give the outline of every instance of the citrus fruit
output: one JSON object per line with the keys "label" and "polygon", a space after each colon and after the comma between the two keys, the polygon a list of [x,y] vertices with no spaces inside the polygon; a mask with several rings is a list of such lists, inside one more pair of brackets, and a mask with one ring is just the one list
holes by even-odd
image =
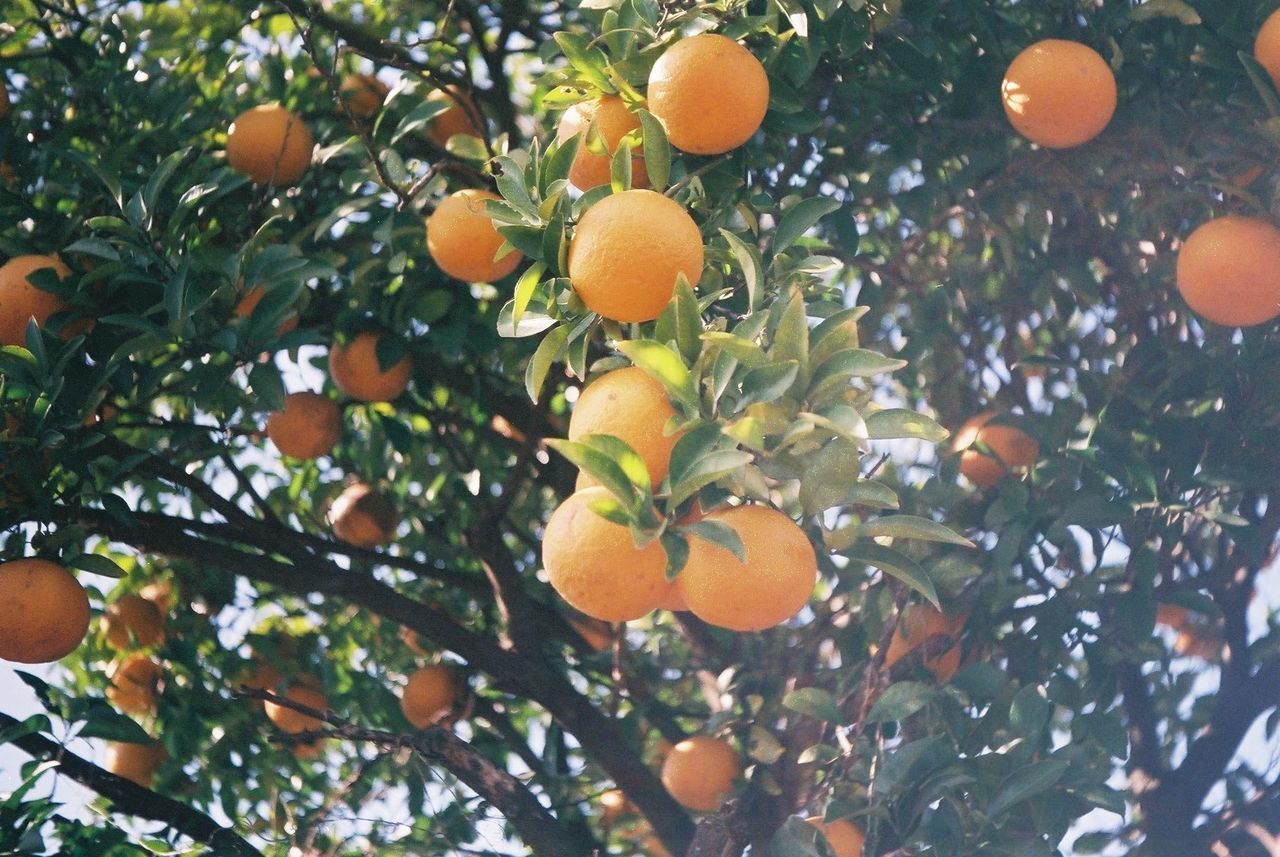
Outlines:
{"label": "citrus fruit", "polygon": [[310,392],[297,392],[286,396],[283,409],[270,414],[266,423],[266,432],[268,437],[284,455],[302,459],[313,459],[329,453],[339,440],[342,430],[342,417],[340,409],[332,399],[322,394]]}
{"label": "citrus fruit", "polygon": [[599,652],[611,647],[615,637],[615,631],[611,623],[584,617],[571,616],[567,618],[568,624],[581,635],[592,651]]}
{"label": "citrus fruit", "polygon": [[675,800],[688,809],[707,812],[718,810],[731,792],[734,782],[741,772],[741,761],[738,753],[724,740],[706,736],[693,736],[678,743],[666,757],[661,770],[661,781]]}
{"label": "citrus fruit", "polygon": [[1020,134],[1035,143],[1050,148],[1068,148],[1082,145],[1100,134],[1110,121],[1116,108],[1117,90],[1114,74],[1103,57],[1087,45],[1068,40],[1046,39],[1031,45],[1018,54],[1009,66],[1001,85],[1003,105],[1009,121]]}
{"label": "citrus fruit", "polygon": [[505,239],[498,233],[491,218],[484,212],[484,201],[501,199],[494,194],[483,190],[463,189],[443,199],[426,221],[426,234],[429,253],[439,268],[450,276],[468,282],[493,282],[508,275],[518,266],[523,256],[514,250],[496,260],[495,256]]}
{"label": "citrus fruit", "polygon": [[[606,95],[594,100],[573,105],[561,116],[557,130],[557,140],[562,142],[575,136],[579,136],[579,144],[569,171],[568,180],[582,192],[611,182],[611,160],[623,138],[642,127],[638,117],[629,110],[621,98],[615,95]],[[649,183],[641,147],[635,146],[631,157],[632,187],[645,188]],[[591,141],[603,142],[605,153],[598,154],[590,150]]]}
{"label": "citrus fruit", "polygon": [[665,577],[666,553],[657,540],[637,549],[629,528],[607,520],[590,509],[590,504],[611,497],[603,487],[592,487],[574,493],[555,510],[546,527],[542,544],[543,562],[552,586],[569,604],[591,617],[608,622],[630,621],[646,614],[657,606],[669,585]]}
{"label": "citrus fruit", "polygon": [[157,686],[163,672],[162,667],[153,659],[145,655],[134,655],[117,665],[111,676],[110,684],[106,690],[106,697],[122,712],[133,714],[144,714],[153,713],[156,709],[156,696]]}
{"label": "citrus fruit", "polygon": [[52,662],[65,656],[77,648],[87,633],[90,619],[90,609],[86,591],[68,570],[48,560],[29,558],[0,563],[0,659],[29,664]]}
{"label": "citrus fruit", "polygon": [[329,510],[329,521],[335,536],[344,543],[363,548],[373,548],[389,542],[399,523],[399,515],[394,505],[385,497],[377,493],[367,484],[358,482],[350,485],[335,499]]}
{"label": "citrus fruit", "polygon": [[142,597],[152,602],[162,614],[167,614],[172,610],[174,602],[173,595],[173,585],[171,580],[166,579],[145,586],[137,593]]}
{"label": "citrus fruit", "polygon": [[960,665],[961,649],[958,640],[967,619],[967,613],[948,616],[927,603],[909,606],[904,612],[885,655],[884,666],[890,668],[908,654],[936,637],[945,636],[953,639],[953,644],[942,653],[925,658],[924,665],[938,681],[945,684],[953,677]]}
{"label": "citrus fruit", "polygon": [[1209,662],[1216,662],[1222,658],[1224,642],[1220,631],[1212,626],[1200,624],[1189,624],[1180,630],[1175,640],[1174,649],[1178,655],[1197,658]]}
{"label": "citrus fruit", "polygon": [[[265,701],[264,710],[269,720],[282,731],[291,734],[322,729],[326,726],[324,721],[310,715],[272,701]],[[317,680],[310,677],[300,677],[290,683],[283,697],[288,700],[322,712],[328,709],[328,699]]]}
{"label": "citrus fruit", "polygon": [[683,433],[664,434],[665,425],[676,413],[669,400],[664,386],[641,368],[632,366],[610,371],[600,376],[584,388],[574,406],[567,433],[570,441],[579,441],[586,436],[597,434],[610,435],[625,441],[644,461],[653,485],[658,486],[667,475],[672,450]]}
{"label": "citrus fruit", "polygon": [[164,617],[153,602],[135,594],[128,594],[120,597],[106,608],[103,619],[103,623],[108,645],[118,650],[135,646],[144,648],[161,644],[164,638]]}
{"label": "citrus fruit", "polygon": [[366,120],[376,115],[381,108],[389,92],[389,87],[372,74],[349,74],[340,81],[339,95],[352,117],[358,120]]}
{"label": "citrus fruit", "polygon": [[1226,326],[1253,326],[1267,322],[1280,315],[1280,230],[1267,221],[1251,217],[1228,215],[1211,220],[1201,225],[1188,236],[1178,254],[1176,270],[1177,286],[1182,296],[1193,311],[1209,321]]}
{"label": "citrus fruit", "polygon": [[[448,107],[430,119],[425,128],[425,135],[442,148],[446,148],[449,140],[457,134],[463,134],[480,139],[484,138],[483,118],[474,101],[467,97],[458,98],[441,90],[435,90],[427,97],[427,103],[448,103]],[[477,124],[477,119],[481,119],[481,124]]]}
{"label": "citrus fruit", "polygon": [[670,611],[671,612],[686,612],[690,610],[682,595],[678,584],[673,583],[668,588],[656,608]]}
{"label": "citrus fruit", "polygon": [[695,615],[713,625],[738,631],[762,630],[780,624],[795,615],[809,599],[817,578],[817,563],[814,549],[801,528],[787,515],[766,506],[747,505],[714,510],[705,516],[704,521],[721,523],[736,530],[745,550],[745,564],[727,549],[697,536],[689,537],[689,559],[675,580],[684,601]]}
{"label": "citrus fruit", "polygon": [[415,654],[420,655],[428,655],[428,649],[424,646],[423,641],[419,634],[411,628],[403,627],[400,632],[400,638],[409,650]]}
{"label": "citrus fruit", "polygon": [[[1007,425],[988,425],[996,416],[994,412],[985,412],[966,421],[956,433],[953,443],[953,450],[961,453],[960,471],[971,483],[983,488],[992,488],[1012,470],[1031,467],[1039,457],[1039,446],[1035,440],[1020,429]],[[984,444],[996,457],[972,447],[979,443]]]}
{"label": "citrus fruit", "polygon": [[1280,9],[1268,16],[1259,30],[1255,39],[1254,48],[1254,57],[1266,70],[1276,86],[1280,88]]}
{"label": "citrus fruit", "polygon": [[1157,605],[1156,624],[1165,626],[1175,630],[1180,630],[1190,622],[1190,612],[1187,608],[1177,605],[1166,603]]}
{"label": "citrus fruit", "polygon": [[53,269],[61,280],[71,275],[70,269],[54,256],[40,255],[23,255],[14,257],[0,267],[0,345],[24,345],[26,328],[32,319],[42,328],[51,316],[67,308],[66,302],[61,296],[38,289],[29,279],[29,275],[38,270]]}
{"label": "citrus fruit", "polygon": [[167,756],[164,746],[158,742],[143,744],[113,741],[108,744],[103,767],[109,772],[133,782],[145,788],[150,788],[153,782],[155,772]]}
{"label": "citrus fruit", "polygon": [[377,344],[385,334],[363,331],[345,344],[336,342],[331,346],[329,357],[330,376],[341,392],[355,399],[368,402],[390,401],[400,395],[407,387],[413,372],[412,356],[407,352],[383,372],[377,357]]}
{"label": "citrus fruit", "polygon": [[578,222],[567,254],[570,283],[589,309],[605,317],[624,322],[640,322],[655,319],[671,299],[679,273],[695,286],[701,276],[705,260],[702,239],[696,224],[680,204],[652,190],[635,189],[608,196],[591,206]]}
{"label": "citrus fruit", "polygon": [[401,709],[407,719],[417,728],[421,729],[438,720],[452,709],[457,696],[456,676],[448,666],[437,664],[420,668],[410,675],[401,695]]}
{"label": "citrus fruit", "polygon": [[814,816],[806,819],[808,823],[821,831],[832,851],[835,857],[861,857],[864,843],[864,833],[858,826],[845,819],[841,819],[824,824],[820,816]]}
{"label": "citrus fruit", "polygon": [[[255,286],[244,292],[233,311],[235,318],[246,318],[250,317],[266,293],[265,287]],[[282,336],[297,328],[299,322],[298,315],[294,312],[282,321],[276,331],[276,336]]]}
{"label": "citrus fruit", "polygon": [[320,756],[324,748],[325,742],[325,738],[318,738],[314,741],[309,743],[296,743],[291,745],[290,749],[294,757],[302,761],[314,760]]}
{"label": "citrus fruit", "polygon": [[286,186],[296,183],[310,165],[314,143],[309,130],[300,118],[279,104],[265,104],[250,109],[237,116],[228,130],[226,148],[227,161],[231,168],[245,175],[256,183]]}
{"label": "citrus fruit", "polygon": [[741,44],[723,35],[704,33],[677,41],[662,54],[653,66],[648,79],[647,102],[649,111],[661,122],[672,145],[685,152],[706,155],[726,152],[745,143],[761,125],[769,103],[769,81],[762,64]]}

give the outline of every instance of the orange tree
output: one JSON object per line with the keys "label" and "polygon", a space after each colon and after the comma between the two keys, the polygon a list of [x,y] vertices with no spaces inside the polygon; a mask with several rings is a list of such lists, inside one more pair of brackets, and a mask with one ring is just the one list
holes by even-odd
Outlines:
{"label": "orange tree", "polygon": [[[0,853],[21,853],[822,855],[1267,854],[1279,835],[1277,597],[1259,586],[1280,530],[1279,22],[1272,2],[959,0],[517,3],[93,2],[14,0],[0,25],[0,550],[0,650],[46,710],[23,720],[0,711],[0,741],[32,761],[0,773]],[[59,811],[53,777],[70,777],[103,796],[97,812]]]}

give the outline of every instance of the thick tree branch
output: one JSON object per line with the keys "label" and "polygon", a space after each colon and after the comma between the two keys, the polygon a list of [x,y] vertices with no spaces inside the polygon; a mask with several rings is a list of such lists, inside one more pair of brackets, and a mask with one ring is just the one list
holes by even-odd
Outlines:
{"label": "thick tree branch", "polygon": [[[13,739],[9,742],[33,757],[57,761],[59,772],[110,800],[115,810],[134,817],[161,822],[197,842],[206,844],[217,853],[242,857],[262,857],[261,853],[231,829],[223,827],[208,816],[184,804],[111,773],[81,757],[67,751],[61,744],[36,732]],[[22,722],[0,711],[0,729],[12,728]]]}

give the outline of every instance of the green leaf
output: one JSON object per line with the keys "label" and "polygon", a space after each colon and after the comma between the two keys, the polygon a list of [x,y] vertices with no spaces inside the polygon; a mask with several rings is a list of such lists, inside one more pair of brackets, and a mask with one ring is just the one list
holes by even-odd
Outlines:
{"label": "green leaf", "polygon": [[899,552],[868,541],[860,541],[842,554],[850,560],[877,568],[902,581],[922,595],[936,607],[941,609],[935,585],[925,570],[914,560]]}
{"label": "green leaf", "polygon": [[580,442],[602,453],[617,464],[631,483],[647,496],[651,493],[652,489],[648,467],[640,456],[631,446],[621,439],[611,435],[594,434],[579,437]]}
{"label": "green leaf", "polygon": [[911,681],[902,681],[890,685],[876,701],[869,714],[869,721],[874,722],[891,722],[904,720],[919,711],[932,702],[937,695],[937,691],[927,684]]}
{"label": "green leaf", "polygon": [[615,193],[619,193],[631,189],[633,180],[632,171],[632,148],[622,140],[615,150],[610,160],[610,180],[611,186]]}
{"label": "green leaf", "polygon": [[896,371],[908,365],[907,361],[888,357],[874,351],[856,348],[850,348],[836,352],[814,368],[810,387],[814,387],[833,377],[853,377],[866,378]]}
{"label": "green leaf", "polygon": [[21,721],[5,729],[0,729],[0,745],[8,743],[29,735],[50,731],[51,725],[48,717],[42,713],[32,715]]}
{"label": "green leaf", "polygon": [[560,439],[546,439],[546,444],[561,453],[572,463],[585,471],[605,488],[627,509],[636,510],[642,498],[634,487],[623,467],[608,455],[587,444]]}
{"label": "green leaf", "polygon": [[819,830],[798,816],[791,816],[774,833],[769,842],[769,853],[775,857],[826,857],[826,853],[817,843]]}
{"label": "green leaf", "polygon": [[775,256],[792,246],[797,240],[823,217],[839,209],[841,205],[840,201],[827,197],[815,197],[800,201],[786,210],[778,224],[774,234],[772,250]]}
{"label": "green leaf", "polygon": [[1250,53],[1242,50],[1237,55],[1250,81],[1265,105],[1269,114],[1273,117],[1280,117],[1280,99],[1277,95],[1276,88],[1267,71]]}
{"label": "green leaf", "polygon": [[1045,687],[1038,684],[1029,684],[1019,690],[1010,704],[1009,725],[1011,730],[1025,741],[1032,743],[1038,742],[1048,725],[1054,708],[1047,698]]}
{"label": "green leaf", "polygon": [[681,529],[685,532],[703,539],[717,545],[733,554],[740,563],[746,563],[745,548],[737,531],[728,525],[718,521],[702,520]]}
{"label": "green leaf", "polygon": [[845,724],[849,718],[842,713],[836,700],[830,692],[819,688],[809,687],[791,691],[785,695],[782,702],[783,707],[816,719],[835,724]]}
{"label": "green leaf", "polygon": [[641,123],[643,138],[643,154],[645,165],[651,188],[658,192],[664,191],[669,181],[671,165],[671,148],[661,122],[648,111],[642,108],[635,111]]}
{"label": "green leaf", "polygon": [[581,74],[583,79],[606,94],[615,94],[615,89],[606,72],[607,58],[601,50],[590,46],[589,40],[581,34],[564,32],[556,32],[553,38],[570,64]]}
{"label": "green leaf", "polygon": [[666,345],[650,340],[621,341],[616,347],[636,365],[662,383],[672,397],[692,410],[697,410],[699,404],[693,377],[680,356]]}
{"label": "green leaf", "polygon": [[907,409],[889,408],[868,415],[865,419],[869,439],[884,439],[917,438],[932,443],[938,443],[949,437],[949,432],[929,417]]}
{"label": "green leaf", "polygon": [[677,441],[673,448],[669,461],[669,473],[672,484],[684,478],[690,470],[697,462],[708,454],[722,441],[723,435],[719,423],[707,423],[685,432]]}
{"label": "green leaf", "polygon": [[687,278],[682,273],[677,276],[677,283],[673,303],[675,315],[676,341],[680,353],[686,362],[690,364],[697,360],[702,348],[701,334],[705,331],[697,299]]}
{"label": "green leaf", "polygon": [[517,327],[547,268],[546,264],[542,262],[536,262],[525,271],[518,280],[515,286],[511,313],[513,325]]}
{"label": "green leaf", "polygon": [[806,515],[813,515],[846,502],[850,492],[850,488],[858,483],[861,473],[861,453],[857,444],[844,438],[836,438],[819,449],[810,459],[801,477],[799,499]]}
{"label": "green leaf", "polygon": [[750,463],[752,459],[751,454],[738,450],[718,450],[709,453],[696,461],[681,475],[678,481],[673,477],[669,503],[677,507],[704,487],[713,483]]}
{"label": "green leaf", "polygon": [[758,305],[764,289],[764,268],[758,249],[746,243],[736,235],[726,229],[721,228],[720,233],[729,245],[730,250],[743,273],[748,294],[748,313],[753,312]]}
{"label": "green leaf", "polygon": [[83,553],[71,560],[69,564],[73,567],[95,574],[114,579],[119,579],[127,576],[128,572],[108,556],[91,553]]}
{"label": "green leaf", "polygon": [[686,564],[689,551],[687,538],[681,533],[671,530],[666,530],[660,537],[660,542],[666,554],[667,560],[665,570],[665,576],[668,581],[673,581]]}
{"label": "green leaf", "polygon": [[1197,11],[1184,0],[1147,0],[1129,11],[1132,20],[1141,22],[1158,18],[1173,18],[1185,25],[1192,26],[1201,24],[1201,19]]}
{"label": "green leaf", "polygon": [[867,538],[884,537],[925,540],[969,547],[975,547],[972,542],[943,525],[928,519],[912,515],[903,514],[883,517],[862,523],[855,528],[856,535]]}
{"label": "green leaf", "polygon": [[132,719],[118,712],[104,702],[96,701],[87,711],[84,723],[77,734],[80,738],[97,738],[139,744],[151,744],[153,739]]}
{"label": "green leaf", "polygon": [[755,343],[736,334],[723,331],[708,331],[701,334],[701,339],[711,344],[722,352],[728,354],[748,368],[752,368],[769,362],[769,358],[763,349]]}
{"label": "green leaf", "polygon": [[537,404],[547,375],[554,362],[562,357],[564,348],[567,342],[570,331],[569,325],[562,325],[552,330],[541,342],[526,367],[525,380],[526,391],[532,403]]}
{"label": "green leaf", "polygon": [[773,0],[791,25],[796,35],[802,39],[807,39],[809,35],[808,18],[803,6],[796,0]]}
{"label": "green leaf", "polygon": [[1052,788],[1061,778],[1071,764],[1067,761],[1060,759],[1047,759],[1028,765],[1019,765],[1008,776],[987,807],[987,815],[992,818],[997,817],[1023,801]]}
{"label": "green leaf", "polygon": [[800,371],[800,364],[794,360],[788,360],[780,363],[773,363],[759,367],[748,372],[742,382],[743,395],[739,403],[740,408],[748,404],[759,401],[771,401],[784,395],[795,381]]}

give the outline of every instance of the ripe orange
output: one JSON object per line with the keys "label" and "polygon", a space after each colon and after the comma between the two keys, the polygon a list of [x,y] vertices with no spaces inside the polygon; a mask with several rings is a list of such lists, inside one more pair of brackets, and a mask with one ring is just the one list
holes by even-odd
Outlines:
{"label": "ripe orange", "polygon": [[113,741],[108,744],[104,764],[106,770],[146,788],[151,788],[155,772],[167,757],[164,747],[160,742],[141,744]]}
{"label": "ripe orange", "polygon": [[775,626],[795,615],[809,599],[817,578],[817,564],[815,552],[803,530],[787,515],[766,506],[747,505],[713,510],[703,520],[718,522],[733,528],[743,543],[746,560],[743,564],[729,550],[696,536],[690,538],[688,560],[675,580],[684,601],[695,615],[711,624],[737,631],[756,631]]}
{"label": "ripe orange", "polygon": [[399,515],[394,505],[384,496],[375,492],[368,484],[358,482],[350,485],[335,499],[330,508],[328,517],[335,536],[340,540],[356,547],[371,548],[382,545],[390,541],[399,523]]}
{"label": "ripe orange", "polygon": [[[561,142],[575,136],[579,137],[579,145],[569,172],[569,181],[577,188],[584,191],[611,182],[611,160],[623,137],[642,128],[638,117],[629,110],[621,98],[613,94],[573,105],[561,116],[557,131],[557,140]],[[631,160],[632,186],[636,188],[648,188],[649,182],[641,147],[636,146]],[[603,140],[607,154],[596,154],[589,150],[588,142],[593,139]]]}
{"label": "ripe orange", "polygon": [[331,378],[341,392],[355,399],[368,402],[390,401],[400,395],[406,388],[412,376],[413,364],[411,355],[407,352],[393,365],[382,371],[377,358],[377,344],[384,334],[364,331],[345,344],[334,343],[331,347],[329,357],[329,367]]}
{"label": "ripe orange", "polygon": [[588,435],[601,434],[616,436],[631,446],[645,463],[654,486],[660,484],[667,474],[672,450],[683,433],[663,434],[666,424],[676,413],[669,400],[664,386],[641,368],[633,366],[607,372],[586,386],[575,404],[568,428],[568,440],[577,441]]}
{"label": "ripe orange", "polygon": [[572,606],[591,617],[610,622],[621,622],[641,617],[656,607],[669,585],[665,577],[666,553],[657,540],[638,550],[628,528],[609,521],[592,511],[588,504],[612,496],[603,487],[592,487],[577,492],[564,501],[551,516],[543,536],[543,561],[552,586]]}
{"label": "ripe orange", "polygon": [[325,742],[325,738],[318,738],[314,741],[309,743],[292,744],[290,749],[295,758],[301,761],[307,761],[316,759],[320,756],[324,748]]}
{"label": "ripe orange", "polygon": [[661,772],[662,783],[677,802],[688,809],[709,812],[719,809],[731,792],[734,782],[741,773],[741,761],[737,752],[724,740],[706,736],[694,736],[678,743],[664,761]]}
{"label": "ripe orange", "polygon": [[[969,481],[982,488],[992,488],[1012,470],[1031,467],[1038,459],[1040,450],[1037,442],[1023,431],[1008,425],[987,425],[997,415],[993,412],[984,412],[965,422],[956,433],[953,443],[953,450],[961,453],[960,471]],[[996,457],[972,448],[978,441],[986,445]]]}
{"label": "ripe orange", "polygon": [[465,95],[460,99],[439,89],[428,95],[427,102],[447,102],[450,106],[442,112],[437,114],[426,124],[425,131],[427,137],[442,148],[446,148],[449,140],[458,133],[481,139],[485,136],[482,120],[478,126],[476,118],[484,120],[474,101]]}
{"label": "ripe orange", "polygon": [[450,712],[457,697],[456,676],[448,666],[437,664],[421,668],[410,675],[401,696],[401,710],[413,726],[420,729],[433,723]]}
{"label": "ripe orange", "polygon": [[967,619],[967,613],[948,616],[927,604],[917,604],[906,608],[884,658],[884,667],[890,668],[904,657],[938,635],[952,638],[954,642],[947,650],[924,660],[924,665],[940,683],[948,683],[960,666],[961,650],[958,640]]}
{"label": "ripe orange", "polygon": [[451,194],[440,203],[426,221],[426,234],[429,253],[437,265],[449,276],[468,282],[494,282],[513,272],[523,257],[519,252],[513,251],[496,260],[495,255],[505,241],[497,231],[492,220],[484,211],[484,201],[501,199],[496,195],[484,190],[464,189]]}
{"label": "ripe orange", "polygon": [[[256,286],[243,293],[243,297],[238,302],[233,311],[236,318],[246,318],[250,316],[265,295],[265,288],[261,286]],[[276,332],[276,336],[282,336],[297,328],[299,320],[296,312],[283,319]]]}
{"label": "ripe orange", "polygon": [[688,612],[690,609],[683,596],[678,585],[673,582],[668,588],[662,599],[657,606],[657,609],[667,610],[671,612]]}
{"label": "ripe orange", "polygon": [[1190,611],[1186,608],[1175,604],[1162,603],[1157,606],[1156,619],[1156,624],[1165,626],[1175,630],[1180,630],[1190,622]]}
{"label": "ripe orange", "polygon": [[156,710],[156,689],[163,672],[162,667],[153,659],[145,655],[135,655],[117,665],[111,676],[111,683],[106,692],[106,697],[122,712],[133,714],[149,714]]}
{"label": "ripe orange", "polygon": [[122,596],[107,607],[103,619],[103,623],[108,645],[119,650],[136,646],[144,648],[161,644],[164,639],[164,618],[156,604],[138,595],[130,594]]}
{"label": "ripe orange", "polygon": [[428,649],[423,645],[423,641],[417,632],[407,627],[403,627],[400,632],[400,638],[409,650],[415,654],[424,656],[428,654]]}
{"label": "ripe orange", "polygon": [[1261,324],[1280,316],[1280,230],[1267,221],[1250,217],[1228,215],[1211,220],[1196,228],[1185,241],[1178,254],[1176,276],[1178,289],[1193,311],[1210,321],[1221,325],[1246,327]]}
{"label": "ripe orange", "polygon": [[1221,661],[1224,645],[1224,639],[1220,628],[1206,623],[1189,623],[1180,629],[1174,644],[1174,649],[1177,654],[1187,657],[1194,657],[1209,662]]}
{"label": "ripe orange", "polygon": [[378,113],[390,91],[388,86],[372,74],[349,74],[342,79],[339,86],[340,97],[353,118],[360,120],[369,119]]}
{"label": "ripe orange", "polygon": [[88,597],[82,586],[68,570],[48,560],[29,558],[0,563],[0,659],[29,664],[52,662],[60,659],[77,648],[87,633],[90,617]]}
{"label": "ripe orange", "polygon": [[[322,729],[326,726],[324,721],[278,703],[265,701],[264,710],[269,720],[282,731],[291,734]],[[319,711],[328,710],[328,697],[321,688],[319,681],[311,677],[301,676],[291,682],[284,694],[284,698]]]}
{"label": "ripe orange", "polygon": [[250,109],[237,116],[228,130],[226,148],[227,161],[231,168],[247,176],[255,183],[287,186],[296,183],[310,166],[314,141],[308,129],[301,119],[280,104],[265,104]]}
{"label": "ripe orange", "polygon": [[1017,131],[1031,141],[1049,148],[1070,148],[1086,143],[1101,133],[1111,119],[1116,107],[1117,89],[1114,74],[1104,58],[1096,50],[1078,42],[1055,39],[1046,39],[1031,45],[1018,54],[1009,66],[1001,85],[1001,94],[1007,117]]}
{"label": "ripe orange", "polygon": [[24,255],[13,257],[0,268],[0,345],[23,345],[25,341],[25,331],[30,320],[34,319],[38,326],[43,327],[49,318],[56,313],[66,309],[67,305],[61,296],[37,289],[27,278],[34,271],[51,268],[57,273],[59,280],[71,276],[71,270],[56,257],[44,255]]}
{"label": "ripe orange", "polygon": [[166,579],[145,586],[139,591],[139,595],[155,604],[162,615],[167,614],[172,610],[174,602],[172,581]]}
{"label": "ripe orange", "polygon": [[625,815],[634,813],[634,809],[627,800],[623,792],[618,789],[611,789],[601,794],[599,800],[601,811],[601,825],[607,830],[611,828]]}
{"label": "ripe orange", "polygon": [[1280,10],[1274,12],[1265,20],[1256,37],[1254,45],[1254,56],[1258,63],[1264,67],[1277,87],[1280,87]]}
{"label": "ripe orange", "polygon": [[648,80],[647,101],[649,110],[661,122],[672,145],[685,152],[706,155],[723,153],[742,145],[757,131],[763,120],[769,103],[769,81],[761,62],[739,43],[723,35],[704,33],[677,41],[662,54],[652,68]]}
{"label": "ripe orange", "polygon": [[340,409],[333,400],[322,394],[310,392],[298,392],[286,396],[283,410],[271,413],[267,420],[266,431],[268,437],[284,455],[302,459],[313,459],[331,452],[342,434],[342,417]]}
{"label": "ripe orange", "polygon": [[569,617],[567,620],[569,625],[579,633],[593,651],[599,652],[611,647],[615,637],[615,632],[612,624],[586,617]]}
{"label": "ripe orange", "polygon": [[[255,654],[251,666],[238,677],[236,684],[242,684],[250,688],[277,693],[282,677],[278,669]],[[264,703],[259,700],[251,700],[250,703],[255,707],[262,707]]]}
{"label": "ripe orange", "polygon": [[571,285],[588,308],[604,317],[624,322],[640,322],[655,319],[670,300],[681,272],[695,286],[703,271],[704,253],[701,235],[695,222],[679,204],[655,191],[639,189],[611,195],[592,205],[579,220],[567,254]]}
{"label": "ripe orange", "polygon": [[864,833],[858,826],[845,819],[841,819],[824,824],[820,816],[814,816],[806,819],[809,824],[819,829],[827,841],[835,857],[861,857],[864,843]]}

